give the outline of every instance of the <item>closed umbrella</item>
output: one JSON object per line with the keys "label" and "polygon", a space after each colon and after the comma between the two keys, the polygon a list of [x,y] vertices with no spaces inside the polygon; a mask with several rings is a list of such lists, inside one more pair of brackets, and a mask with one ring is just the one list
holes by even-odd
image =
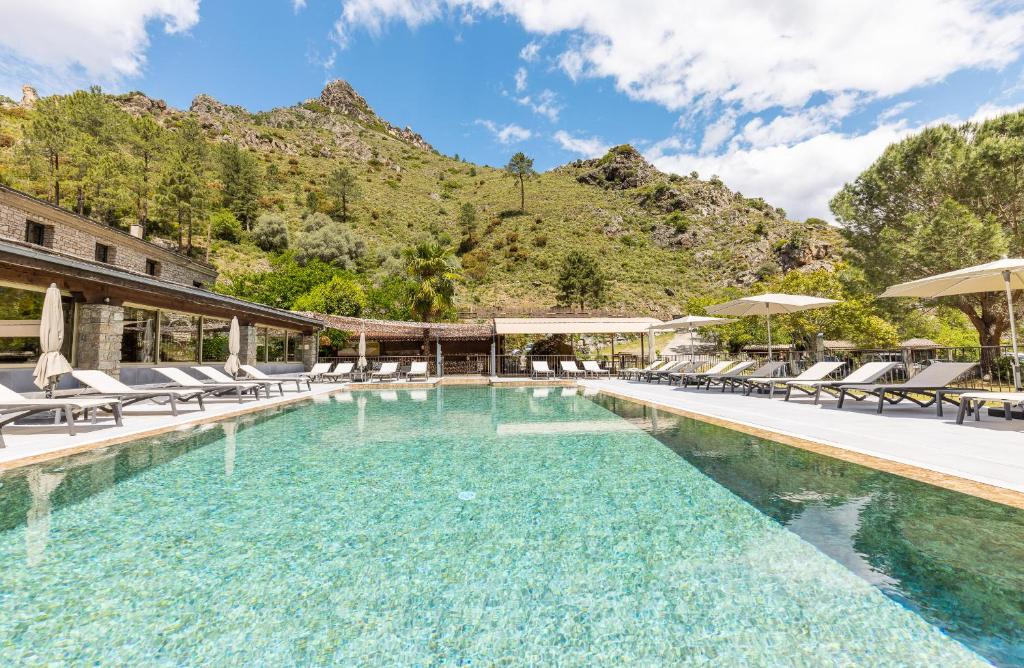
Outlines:
{"label": "closed umbrella", "polygon": [[795,295],[780,293],[771,293],[741,298],[707,308],[708,312],[715,315],[725,315],[741,317],[763,315],[766,319],[768,331],[768,358],[772,356],[771,322],[770,315],[795,313],[801,311],[826,307],[836,304],[838,300],[802,295]]}
{"label": "closed umbrella", "polygon": [[40,324],[40,341],[41,355],[34,370],[34,383],[42,389],[46,389],[48,394],[52,393],[52,388],[62,374],[71,372],[72,368],[60,351],[63,343],[64,335],[64,321],[62,309],[60,292],[55,284],[51,284],[45,294]]}
{"label": "closed umbrella", "polygon": [[366,346],[365,333],[361,332],[358,344],[358,355],[357,366],[361,371],[367,366],[366,353]]}
{"label": "closed umbrella", "polygon": [[718,325],[734,322],[732,319],[708,316],[688,315],[683,317],[671,320],[651,328],[653,330],[675,330],[686,329],[689,335],[690,343],[690,355],[692,360],[694,356],[693,329],[699,327]]}
{"label": "closed umbrella", "polygon": [[224,366],[225,371],[233,377],[236,377],[240,369],[240,361],[238,355],[240,348],[240,331],[237,317],[233,317],[230,324],[228,342],[228,350],[229,354]]}
{"label": "closed umbrella", "polygon": [[880,297],[910,297],[933,298],[975,293],[1004,291],[1007,301],[1013,356],[1012,365],[1015,387],[1021,389],[1021,376],[1019,366],[1018,342],[1012,296],[1012,289],[1024,289],[1024,258],[1005,258],[995,261],[891,286]]}

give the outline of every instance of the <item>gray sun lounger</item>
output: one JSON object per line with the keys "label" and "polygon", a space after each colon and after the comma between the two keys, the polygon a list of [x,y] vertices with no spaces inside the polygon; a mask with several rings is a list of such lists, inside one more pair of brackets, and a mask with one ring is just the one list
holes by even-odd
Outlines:
{"label": "gray sun lounger", "polygon": [[[72,376],[78,381],[96,391],[99,396],[115,397],[121,400],[121,405],[125,406],[143,400],[152,400],[158,404],[169,404],[172,415],[178,415],[177,402],[182,401],[186,402],[195,400],[200,410],[204,410],[203,396],[207,393],[203,390],[163,388],[135,388],[127,385],[101,371],[95,370],[72,370]],[[90,397],[94,395],[84,395]]]}
{"label": "gray sun lounger", "polygon": [[[194,366],[192,368],[204,376],[217,383],[230,383],[237,381],[218,369],[209,366]],[[283,381],[272,380],[249,379],[243,382],[258,384],[264,387],[265,394],[269,399],[272,386],[277,385],[280,395],[284,396]]]}
{"label": "gray sun lounger", "polygon": [[671,385],[671,374],[676,373],[685,373],[693,370],[694,366],[692,362],[686,361],[678,361],[660,370],[650,372],[645,376],[648,383],[655,381],[660,384],[662,380],[668,381]]}
{"label": "gray sun lounger", "polygon": [[709,391],[714,384],[720,386],[723,393],[727,387],[733,393],[737,387],[746,387],[747,383],[754,379],[767,379],[775,376],[787,366],[787,362],[771,361],[763,364],[748,374],[738,373],[734,371],[724,374],[707,378],[705,387]]}
{"label": "gray sun lounger", "polygon": [[305,382],[307,390],[311,390],[311,375],[305,372],[294,374],[287,374],[269,375],[250,365],[243,365],[239,366],[251,380],[265,382],[274,382],[278,381],[285,382],[295,382],[297,391],[301,392],[301,384]]}
{"label": "gray sun lounger", "polygon": [[2,433],[2,427],[28,416],[44,412],[56,411],[58,415],[63,414],[69,436],[75,436],[74,422],[76,410],[87,417],[91,410],[92,420],[96,422],[96,411],[100,409],[108,410],[113,414],[116,426],[122,426],[121,399],[106,397],[71,396],[59,398],[28,398],[0,384],[0,448],[6,447]]}
{"label": "gray sun lounger", "polygon": [[845,362],[818,362],[796,376],[792,377],[775,377],[763,378],[752,376],[745,380],[746,394],[751,395],[755,389],[767,388],[769,392],[769,398],[773,398],[776,388],[787,387],[787,382],[814,381],[822,380],[844,366]]}
{"label": "gray sun lounger", "polygon": [[[878,398],[877,413],[882,413],[885,403],[895,404],[907,400],[921,407],[927,407],[935,403],[937,416],[942,416],[942,402],[947,401],[959,406],[959,402],[951,399],[946,395],[957,395],[978,390],[970,388],[959,388],[950,386],[955,380],[978,365],[973,363],[934,362],[916,375],[903,383],[897,384],[844,384],[839,387],[839,395],[838,408],[843,408],[845,397],[850,396],[859,401],[873,395]],[[921,400],[912,395],[924,396],[926,399]]]}
{"label": "gray sun lounger", "polygon": [[715,363],[709,367],[700,371],[678,372],[673,372],[669,373],[669,383],[687,387],[691,380],[696,381],[696,385],[699,387],[705,377],[709,375],[715,375],[728,372],[729,368],[735,368],[735,360],[724,360]]}
{"label": "gray sun lounger", "polygon": [[789,401],[794,390],[801,392],[808,395],[813,395],[815,404],[819,404],[820,396],[823,391],[834,396],[838,396],[840,386],[847,384],[869,384],[873,383],[898,366],[897,362],[869,362],[856,369],[843,379],[821,380],[812,381],[808,380],[787,380],[785,400]]}
{"label": "gray sun lounger", "polygon": [[205,391],[209,395],[220,396],[231,393],[235,394],[239,403],[242,403],[244,392],[252,392],[257,400],[259,399],[259,391],[262,386],[257,383],[242,381],[217,383],[219,382],[205,382],[188,374],[184,369],[177,367],[153,367],[154,371],[166,377],[178,387]]}

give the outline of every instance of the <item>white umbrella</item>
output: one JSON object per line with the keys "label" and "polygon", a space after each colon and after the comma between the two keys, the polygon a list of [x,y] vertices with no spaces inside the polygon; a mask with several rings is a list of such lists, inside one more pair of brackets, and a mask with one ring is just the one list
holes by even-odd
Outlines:
{"label": "white umbrella", "polygon": [[64,337],[64,320],[62,311],[60,291],[55,284],[51,284],[45,294],[40,324],[40,341],[41,355],[34,370],[34,383],[42,389],[51,388],[61,374],[72,372],[71,366],[60,352]]}
{"label": "white umbrella", "polygon": [[652,326],[651,330],[675,330],[686,329],[689,335],[690,341],[690,355],[692,360],[694,356],[693,329],[697,327],[719,325],[734,322],[732,319],[708,316],[688,315],[683,317],[671,320],[658,325]]}
{"label": "white umbrella", "polygon": [[361,371],[367,366],[366,353],[366,346],[365,333],[361,332],[358,344],[358,356],[357,366]]}
{"label": "white umbrella", "polygon": [[1008,308],[1013,356],[1012,364],[1015,387],[1021,388],[1018,352],[1018,342],[1012,296],[1012,289],[1024,289],[1024,258],[1006,258],[996,261],[891,286],[880,297],[910,297],[933,298],[973,293],[1005,291]]}
{"label": "white umbrella", "polygon": [[238,355],[240,348],[240,332],[237,317],[233,317],[230,324],[228,342],[228,347],[229,355],[224,366],[225,371],[234,378],[240,370],[240,363]]}
{"label": "white umbrella", "polygon": [[771,359],[772,351],[771,328],[770,315],[787,314],[830,306],[836,304],[838,300],[810,296],[775,293],[771,293],[741,298],[707,308],[708,312],[716,315],[745,316],[765,316],[768,330],[768,355]]}

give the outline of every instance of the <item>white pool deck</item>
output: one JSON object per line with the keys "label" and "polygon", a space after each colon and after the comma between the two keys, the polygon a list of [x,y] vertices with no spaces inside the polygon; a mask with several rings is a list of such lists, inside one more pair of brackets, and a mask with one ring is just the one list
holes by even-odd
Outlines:
{"label": "white pool deck", "polygon": [[984,415],[979,423],[969,417],[962,426],[955,423],[957,408],[947,404],[942,418],[936,416],[934,407],[921,408],[907,402],[886,407],[882,415],[876,415],[876,401],[847,401],[842,410],[837,409],[835,398],[823,396],[821,405],[815,406],[811,397],[795,397],[788,402],[763,396],[688,388],[613,379],[581,381],[584,386],[658,406],[737,425],[743,425],[759,431],[808,441],[866,456],[1018,492],[1024,492],[1024,420],[1009,421]]}

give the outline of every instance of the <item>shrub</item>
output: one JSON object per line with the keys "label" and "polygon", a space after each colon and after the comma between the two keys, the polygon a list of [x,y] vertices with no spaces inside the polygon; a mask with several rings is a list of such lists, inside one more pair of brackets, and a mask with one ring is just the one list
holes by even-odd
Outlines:
{"label": "shrub", "polygon": [[264,214],[258,217],[251,234],[252,241],[261,249],[268,252],[280,252],[288,248],[289,239],[287,226],[283,216],[276,214]]}
{"label": "shrub", "polygon": [[[316,259],[343,269],[356,269],[358,260],[366,254],[366,246],[364,242],[343,225],[332,221],[331,224],[308,231],[301,236],[296,244],[296,260],[303,264],[312,260]],[[309,221],[311,215],[307,220],[307,230]]]}
{"label": "shrub", "polygon": [[676,211],[671,213],[666,219],[667,224],[673,227],[678,234],[684,234],[689,228],[689,220],[680,212]]}
{"label": "shrub", "polygon": [[229,211],[225,209],[220,209],[211,214],[209,221],[211,228],[211,236],[216,239],[237,243],[241,240],[242,234],[242,228],[240,223],[234,215]]}
{"label": "shrub", "polygon": [[359,282],[350,276],[335,276],[330,281],[317,285],[294,301],[292,308],[298,311],[311,311],[322,313],[345,316],[358,316],[366,306],[367,300],[365,292]]}

